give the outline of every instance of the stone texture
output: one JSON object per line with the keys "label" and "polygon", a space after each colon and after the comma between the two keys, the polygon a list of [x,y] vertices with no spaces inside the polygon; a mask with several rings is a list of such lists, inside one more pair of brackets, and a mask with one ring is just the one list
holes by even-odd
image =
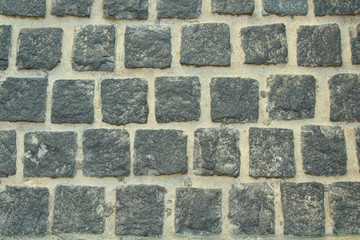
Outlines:
{"label": "stone texture", "polygon": [[147,121],[149,110],[147,100],[148,84],[146,80],[137,78],[132,79],[107,79],[102,81],[101,86],[102,113],[103,117],[102,121],[114,125],[122,125],[130,123],[138,123],[143,124],[147,123]]}
{"label": "stone texture", "polygon": [[295,177],[296,171],[295,167],[294,146],[294,135],[292,130],[276,128],[269,129],[263,128],[250,128],[249,138],[250,152],[250,176],[257,178],[261,177],[270,178],[288,178]]}
{"label": "stone texture", "polygon": [[44,78],[8,78],[0,84],[0,102],[3,104],[0,104],[0,121],[8,121],[15,122],[19,121],[38,122],[44,122],[45,120],[47,85],[48,81]]}
{"label": "stone texture", "polygon": [[259,111],[259,84],[257,80],[242,78],[213,78],[211,82],[211,117],[213,122],[236,123],[255,123],[258,121]]}
{"label": "stone texture", "polygon": [[319,126],[302,126],[301,140],[303,161],[303,167],[306,174],[318,176],[344,176],[347,172],[347,158],[344,133],[341,127]]}
{"label": "stone texture", "polygon": [[297,47],[297,61],[299,66],[316,67],[338,67],[342,65],[341,51],[341,39],[339,26],[336,24],[326,24],[322,25],[301,26],[298,28]]}
{"label": "stone texture", "polygon": [[330,109],[331,107],[330,116],[330,120],[333,122],[350,121],[348,122],[355,121],[360,122],[360,74],[339,74],[334,76],[329,80],[330,96]]}
{"label": "stone texture", "polygon": [[125,130],[107,129],[90,129],[83,132],[83,152],[84,158],[82,163],[83,165],[83,172],[85,176],[105,177],[130,176],[130,166],[131,162],[129,133]]}
{"label": "stone texture", "polygon": [[31,17],[45,17],[46,9],[46,0],[0,0],[0,14],[10,16]]}
{"label": "stone texture", "polygon": [[352,63],[355,64],[360,64],[360,23],[356,28],[356,32],[351,35],[356,35],[354,36],[350,36],[351,40],[351,44],[352,58]]}
{"label": "stone texture", "polygon": [[193,65],[198,67],[209,66],[229,67],[231,64],[231,55],[230,32],[229,25],[222,23],[206,23],[204,24],[194,24],[185,26],[182,28],[181,47],[181,58],[180,63],[184,65]]}
{"label": "stone texture", "polygon": [[290,234],[298,236],[323,236],[325,232],[325,224],[324,201],[324,186],[319,183],[311,182],[313,183],[281,183],[281,198],[284,221],[284,234]]}
{"label": "stone texture", "polygon": [[13,175],[17,174],[16,173],[16,160],[17,156],[16,135],[16,131],[14,130],[0,130],[0,177],[5,177]]}
{"label": "stone texture", "polygon": [[156,110],[155,108],[157,122],[161,123],[176,122],[182,122],[195,120],[199,120],[201,112],[200,107],[200,101],[201,87],[200,82],[198,77],[159,77],[155,80]]}
{"label": "stone texture", "polygon": [[219,14],[240,15],[252,15],[252,14],[254,10],[255,4],[254,0],[212,0],[211,3],[212,12],[215,13]]}
{"label": "stone texture", "polygon": [[321,0],[314,0],[315,14],[316,16],[335,15],[353,15],[360,14],[360,1],[356,0],[325,0],[327,1]]}
{"label": "stone texture", "polygon": [[263,0],[263,6],[264,10],[263,15],[274,14],[281,16],[296,15],[306,15],[308,11],[308,5],[307,0]]}
{"label": "stone texture", "polygon": [[359,173],[360,171],[360,127],[356,129],[355,128],[355,133],[356,145],[357,155],[359,166]]}
{"label": "stone texture", "polygon": [[99,234],[104,232],[105,222],[104,214],[105,204],[105,189],[101,187],[73,186],[57,186],[55,192],[54,213],[52,231],[55,233],[86,233]]}
{"label": "stone texture", "polygon": [[74,70],[79,71],[115,71],[115,40],[116,30],[114,26],[110,25],[88,25],[84,26],[75,28],[75,35],[73,53],[72,66]]}
{"label": "stone texture", "polygon": [[51,118],[51,123],[92,123],[94,120],[94,80],[56,80],[53,87]]}
{"label": "stone texture", "polygon": [[238,130],[227,128],[203,128],[201,129],[197,129],[194,134],[194,173],[198,175],[213,176],[211,175],[227,176],[238,177],[240,169],[240,156],[239,141],[240,135]]}
{"label": "stone texture", "polygon": [[21,29],[19,34],[18,41],[19,48],[17,54],[16,65],[19,70],[24,69],[29,69],[50,70],[57,66],[60,62],[62,55],[61,49],[62,45],[63,30],[60,28],[33,28],[29,29]]}
{"label": "stone texture", "polygon": [[149,26],[145,26],[141,27],[127,27],[125,34],[125,68],[160,68],[162,69],[171,67],[172,58],[171,51],[171,36],[169,27]]}
{"label": "stone texture", "polygon": [[52,3],[52,7],[51,11],[53,15],[62,16],[69,16],[86,17],[90,17],[91,10],[94,0],[53,0]]}
{"label": "stone texture", "polygon": [[273,186],[266,183],[249,183],[247,184],[242,184],[238,187],[231,189],[229,193],[229,212],[230,226],[233,233],[240,234],[249,234],[266,235],[275,233],[275,210]]}
{"label": "stone texture", "polygon": [[134,185],[130,186],[125,186],[118,189],[116,193],[116,235],[133,235],[147,237],[161,236],[163,232],[163,225],[165,208],[164,195],[166,191],[163,187],[151,185]]}
{"label": "stone texture", "polygon": [[6,186],[6,188],[0,192],[0,233],[8,235],[26,235],[43,234],[47,233],[48,219],[49,209],[48,205],[49,199],[49,191],[45,188],[34,188],[22,187]]}
{"label": "stone texture", "polygon": [[50,177],[54,178],[61,177],[73,177],[75,174],[75,160],[77,149],[77,134],[74,132],[30,132],[25,134],[24,145],[24,157],[23,161],[24,165],[24,177]]}
{"label": "stone texture", "polygon": [[104,16],[105,18],[114,19],[147,19],[148,17],[148,0],[131,0],[133,1],[125,0],[104,0],[103,3]]}
{"label": "stone texture", "polygon": [[197,18],[200,16],[201,12],[202,0],[159,0],[157,4],[158,18],[170,18],[191,19]]}
{"label": "stone texture", "polygon": [[265,64],[267,65],[272,64],[288,63],[288,56],[287,39],[284,24],[273,24],[271,25],[267,25],[246,27],[241,29],[241,41],[243,49],[245,53],[245,63],[248,64],[258,64],[256,65]]}
{"label": "stone texture", "polygon": [[189,188],[178,188],[176,191],[175,214],[175,232],[182,234],[199,234],[203,235],[214,234],[220,234],[221,232],[222,220],[221,205],[222,193],[221,189],[211,189]]}
{"label": "stone texture", "polygon": [[136,131],[134,147],[134,164],[133,169],[135,175],[159,175],[182,174],[187,174],[187,163],[188,159],[187,154],[187,136],[183,131],[177,130],[165,130],[161,129],[159,130],[138,130]]}
{"label": "stone texture", "polygon": [[9,54],[11,50],[11,37],[12,27],[9,25],[1,25],[0,28],[0,70],[5,70],[8,68],[9,64]]}
{"label": "stone texture", "polygon": [[267,80],[267,85],[270,90],[268,94],[268,110],[270,118],[274,120],[296,120],[301,119],[314,118],[315,114],[316,92],[316,82],[313,76],[307,75],[271,75]]}

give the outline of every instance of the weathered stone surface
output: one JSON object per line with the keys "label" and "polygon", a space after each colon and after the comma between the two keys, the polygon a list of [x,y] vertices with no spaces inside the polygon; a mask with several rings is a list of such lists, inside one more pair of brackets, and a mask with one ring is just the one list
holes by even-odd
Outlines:
{"label": "weathered stone surface", "polygon": [[24,165],[24,177],[50,177],[54,178],[59,177],[73,177],[75,173],[75,160],[77,149],[77,134],[74,132],[30,132],[25,134],[24,145],[24,157],[23,161]]}
{"label": "weathered stone surface", "polygon": [[5,190],[0,192],[0,233],[8,235],[22,235],[43,234],[47,233],[47,226],[49,210],[48,211],[49,191],[45,188],[34,188],[20,187],[6,186]]}
{"label": "weathered stone surface", "polygon": [[86,17],[90,17],[91,9],[94,0],[53,0],[52,3],[52,9],[51,11],[53,15],[62,16],[71,16]]}
{"label": "weathered stone surface", "polygon": [[332,122],[349,121],[355,121],[360,122],[360,74],[339,74],[334,76],[329,80],[330,96],[330,106],[331,110],[330,115],[330,119]]}
{"label": "weathered stone surface", "polygon": [[221,205],[222,193],[221,189],[211,189],[189,188],[178,188],[176,191],[175,216],[175,232],[182,234],[217,234],[221,233],[222,220]]}
{"label": "weathered stone surface", "polygon": [[0,0],[0,14],[10,16],[31,17],[45,17],[46,9],[46,0]]}
{"label": "weathered stone surface", "polygon": [[243,49],[245,53],[245,63],[250,64],[265,64],[267,65],[272,64],[287,63],[288,61],[287,36],[286,38],[285,25],[283,24],[274,24],[270,25],[256,26],[246,27],[241,29],[241,41]]}
{"label": "weathered stone surface", "polygon": [[165,208],[164,195],[166,191],[163,187],[151,185],[136,185],[131,186],[126,186],[118,189],[116,195],[116,235],[132,235],[148,237],[151,236],[161,236],[163,232],[163,221]]}
{"label": "weathered stone surface", "polygon": [[308,5],[307,0],[263,0],[263,5],[264,11],[263,15],[274,14],[282,16],[293,15],[306,15],[308,11]]}
{"label": "weathered stone surface", "polygon": [[211,176],[213,175],[239,177],[240,166],[239,131],[231,128],[206,128],[195,130],[194,137],[194,173],[200,175]]}
{"label": "weathered stone surface", "polygon": [[351,40],[352,59],[352,63],[355,64],[360,64],[360,23],[356,28],[356,33],[353,34],[356,36],[350,36]]}
{"label": "weathered stone surface", "polygon": [[147,98],[148,84],[146,80],[137,78],[132,79],[107,79],[102,81],[101,86],[102,113],[103,117],[102,121],[110,124],[117,125],[122,125],[130,123],[139,123],[143,124],[147,123],[147,120],[149,111],[147,102]]}
{"label": "weathered stone surface", "polygon": [[341,51],[341,39],[339,26],[336,24],[323,24],[325,25],[305,26],[300,26],[298,30],[297,45],[297,61],[299,66],[318,67],[337,67],[342,65]]}
{"label": "weathered stone surface", "polygon": [[231,189],[229,193],[229,216],[232,231],[237,234],[257,234],[261,235],[268,234],[275,234],[275,210],[273,186],[266,183],[250,183],[248,184],[242,184],[238,187]]}
{"label": "weathered stone surface", "polygon": [[268,96],[268,110],[270,118],[274,120],[294,120],[299,119],[314,118],[315,113],[316,93],[316,83],[315,78],[309,75],[271,75],[267,80],[267,85],[270,89]]}
{"label": "weathered stone surface", "polygon": [[114,26],[110,25],[88,25],[84,26],[75,28],[75,35],[73,53],[72,66],[74,70],[79,71],[115,71],[115,40],[116,30]]}
{"label": "weathered stone surface", "polygon": [[201,9],[202,1],[200,0],[159,0],[157,4],[158,16],[158,18],[171,18],[190,19],[197,18],[199,17],[201,13]]}
{"label": "weathered stone surface", "polygon": [[83,150],[84,158],[82,163],[83,165],[83,172],[85,176],[107,177],[108,176],[130,176],[130,166],[131,162],[129,133],[125,130],[105,129],[90,129],[83,132]]}
{"label": "weathered stone surface", "polygon": [[93,101],[94,97],[94,80],[56,80],[53,87],[51,121],[53,123],[92,123],[94,120],[94,105]]}
{"label": "weathered stone surface", "polygon": [[184,65],[194,65],[199,67],[206,66],[220,66],[227,67],[231,65],[231,53],[230,34],[229,25],[222,23],[207,23],[203,24],[195,24],[182,27],[181,52],[181,58],[180,62]]}
{"label": "weathered stone surface", "polygon": [[159,175],[182,174],[187,173],[187,136],[183,131],[177,130],[136,130],[134,149],[134,175]]}
{"label": "weathered stone surface", "polygon": [[125,68],[160,68],[162,69],[171,67],[172,56],[171,53],[171,36],[169,27],[149,26],[142,27],[127,27],[125,34]]}
{"label": "weathered stone surface", "polygon": [[319,126],[304,126],[302,128],[301,139],[303,163],[303,167],[306,174],[318,176],[342,176],[347,174],[347,157],[346,150],[344,133],[341,127]]}
{"label": "weathered stone surface", "polygon": [[211,82],[211,117],[213,122],[238,123],[242,123],[257,122],[259,114],[259,86],[258,81],[252,79],[236,78],[213,78]]}
{"label": "weathered stone surface", "polygon": [[330,185],[330,202],[331,216],[334,222],[333,229],[334,234],[360,234],[360,220],[359,216],[360,212],[360,182],[339,182]]}
{"label": "weathered stone surface", "polygon": [[48,81],[44,78],[7,78],[0,86],[0,102],[3,104],[0,104],[0,121],[7,121],[16,122],[18,121],[41,122],[45,121],[47,86]]}
{"label": "weathered stone surface", "polygon": [[104,219],[105,199],[105,190],[103,187],[71,186],[57,186],[55,192],[54,213],[52,231],[55,233],[88,233],[99,234],[104,232],[105,218]]}
{"label": "weathered stone surface", "polygon": [[9,64],[9,55],[11,48],[11,37],[12,27],[9,25],[1,25],[0,28],[0,70],[5,70],[8,68]]}
{"label": "weathered stone surface", "polygon": [[18,40],[19,49],[17,53],[16,65],[18,69],[31,69],[50,70],[57,66],[60,62],[62,55],[61,49],[62,45],[63,30],[60,28],[35,28],[31,29],[21,29]]}
{"label": "weathered stone surface", "polygon": [[16,174],[16,160],[17,156],[16,137],[16,131],[14,130],[1,130],[0,133],[0,177],[5,177]]}
{"label": "weathered stone surface", "polygon": [[356,128],[358,129],[355,129],[355,136],[356,142],[357,148],[356,146],[357,152],[357,154],[359,166],[360,169],[360,128]]}
{"label": "weathered stone surface", "polygon": [[199,120],[201,112],[200,107],[200,101],[201,87],[200,82],[198,77],[158,77],[155,81],[156,109],[156,119],[158,123],[179,122],[190,121],[195,120]]}
{"label": "weathered stone surface", "polygon": [[105,18],[114,19],[147,19],[148,15],[148,0],[134,0],[130,1],[126,0],[104,0],[103,3],[104,14]]}
{"label": "weathered stone surface", "polygon": [[212,0],[211,3],[212,12],[215,13],[220,14],[241,15],[252,15],[255,5],[254,0]]}
{"label": "weathered stone surface", "polygon": [[321,0],[314,0],[315,14],[316,16],[335,15],[353,15],[360,14],[360,1],[356,0],[325,0],[327,1]]}
{"label": "weathered stone surface", "polygon": [[250,176],[257,178],[261,177],[270,178],[288,178],[295,177],[296,171],[295,167],[294,146],[294,138],[293,131],[288,129],[280,129],[272,128],[274,129],[260,128],[250,128],[249,138],[250,152]]}
{"label": "weathered stone surface", "polygon": [[281,183],[281,197],[284,221],[284,233],[299,236],[323,236],[325,232],[325,224],[324,201],[324,186],[319,183],[311,182],[313,183]]}

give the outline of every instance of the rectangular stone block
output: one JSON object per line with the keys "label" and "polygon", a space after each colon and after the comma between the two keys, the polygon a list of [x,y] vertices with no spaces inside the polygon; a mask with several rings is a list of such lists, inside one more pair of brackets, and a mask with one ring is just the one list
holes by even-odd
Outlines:
{"label": "rectangular stone block", "polygon": [[335,15],[353,15],[360,14],[360,1],[356,0],[314,0],[315,14],[316,16]]}
{"label": "rectangular stone block", "polygon": [[273,14],[281,16],[305,15],[306,15],[308,11],[308,5],[307,0],[263,0],[263,8],[264,10],[263,15],[268,15]]}
{"label": "rectangular stone block", "polygon": [[110,19],[137,19],[142,20],[147,19],[148,15],[148,0],[131,0],[133,1],[125,0],[103,0],[103,5],[104,17]]}
{"label": "rectangular stone block", "polygon": [[356,145],[357,155],[359,166],[359,173],[360,171],[360,128],[356,128],[358,129],[355,129],[355,135]]}
{"label": "rectangular stone block", "polygon": [[86,17],[90,17],[91,9],[94,2],[94,0],[53,0],[52,3],[52,7],[51,11],[53,15],[62,16],[69,16]]}
{"label": "rectangular stone block", "polygon": [[17,156],[16,135],[16,131],[14,130],[0,130],[0,177],[6,177],[17,174],[16,173],[16,163]]}
{"label": "rectangular stone block", "polygon": [[359,26],[358,24],[354,33],[352,31],[350,36],[351,44],[352,62],[354,64],[360,64],[360,23]]}
{"label": "rectangular stone block", "polygon": [[11,50],[11,39],[12,27],[9,25],[1,25],[0,28],[0,70],[5,70],[8,68],[9,64],[9,54]]}
{"label": "rectangular stone block", "polygon": [[171,18],[188,19],[192,19],[197,18],[201,15],[202,0],[159,0],[157,4],[158,18]]}
{"label": "rectangular stone block", "polygon": [[30,17],[45,17],[46,9],[46,0],[0,0],[0,14],[9,16]]}
{"label": "rectangular stone block", "polygon": [[255,7],[255,1],[253,0],[211,0],[211,5],[212,13],[222,14],[237,15],[252,15],[253,12]]}

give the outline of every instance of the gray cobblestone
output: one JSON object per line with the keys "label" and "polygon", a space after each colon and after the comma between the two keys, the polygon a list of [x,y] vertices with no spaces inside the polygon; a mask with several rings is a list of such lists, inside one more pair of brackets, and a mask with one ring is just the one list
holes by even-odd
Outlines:
{"label": "gray cobblestone", "polygon": [[159,0],[157,5],[158,15],[159,18],[170,18],[191,19],[197,18],[200,16],[201,12],[202,0]]}
{"label": "gray cobblestone", "polygon": [[3,25],[1,26],[0,27],[0,70],[5,70],[8,68],[9,64],[9,55],[11,48],[11,37],[12,27],[8,25]]}
{"label": "gray cobblestone", "polygon": [[122,0],[104,0],[103,3],[104,15],[106,18],[113,19],[139,19],[143,20],[148,18],[148,0],[136,0],[132,1]]}
{"label": "gray cobblestone", "polygon": [[52,8],[51,10],[52,14],[59,16],[71,16],[86,17],[90,17],[91,10],[94,0],[53,0],[52,3]]}
{"label": "gray cobblestone", "polygon": [[4,131],[6,130],[1,130],[0,133],[0,177],[5,177],[16,174],[16,157],[17,153],[16,138],[16,131],[14,130]]}
{"label": "gray cobblestone", "polygon": [[271,14],[275,14],[280,16],[297,15],[306,15],[308,11],[308,5],[307,0],[263,0],[263,3],[264,13],[262,13],[266,15]]}
{"label": "gray cobblestone", "polygon": [[329,0],[325,1],[321,0],[314,0],[315,14],[316,16],[335,15],[351,15],[360,14],[360,2],[357,0]]}
{"label": "gray cobblestone", "polygon": [[211,2],[212,12],[215,13],[220,14],[241,15],[252,15],[253,12],[255,7],[255,1],[253,0],[212,0]]}
{"label": "gray cobblestone", "polygon": [[0,14],[6,15],[9,16],[32,17],[45,17],[46,9],[46,0],[1,0],[0,3]]}

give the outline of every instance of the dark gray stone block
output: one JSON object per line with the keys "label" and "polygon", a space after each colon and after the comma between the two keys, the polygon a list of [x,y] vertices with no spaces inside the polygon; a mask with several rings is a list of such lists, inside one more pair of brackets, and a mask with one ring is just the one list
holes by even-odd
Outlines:
{"label": "dark gray stone block", "polygon": [[7,78],[0,86],[0,102],[3,104],[0,104],[0,121],[8,121],[15,122],[19,121],[38,122],[44,122],[45,120],[47,85],[48,81],[44,78]]}
{"label": "dark gray stone block", "polygon": [[212,0],[211,3],[212,12],[215,13],[219,14],[240,15],[252,15],[252,14],[254,10],[255,4],[254,0]]}
{"label": "dark gray stone block", "polygon": [[46,0],[0,0],[0,14],[10,16],[31,17],[45,17],[46,9]]}
{"label": "dark gray stone block", "polygon": [[200,175],[210,176],[214,175],[238,177],[240,169],[240,158],[239,139],[240,135],[238,130],[227,128],[206,128],[201,129],[197,129],[194,134],[194,173]]}
{"label": "dark gray stone block", "polygon": [[245,63],[250,64],[258,64],[256,65],[265,64],[267,65],[272,64],[288,63],[288,55],[287,40],[285,28],[285,24],[273,24],[271,25],[256,26],[246,27],[241,29],[241,41],[243,49],[245,53]]}
{"label": "dark gray stone block", "polygon": [[180,122],[196,120],[199,120],[201,112],[200,107],[200,101],[201,87],[200,82],[198,77],[158,77],[155,81],[156,109],[156,119],[158,123]]}
{"label": "dark gray stone block", "polygon": [[356,128],[358,129],[355,129],[355,134],[356,144],[357,154],[359,166],[360,169],[360,128]]}
{"label": "dark gray stone block", "polygon": [[187,136],[183,131],[173,130],[136,130],[134,149],[134,175],[159,175],[182,174],[187,173],[187,163],[188,159],[187,154]]}
{"label": "dark gray stone block", "polygon": [[56,80],[53,87],[51,118],[51,123],[92,123],[94,120],[94,80]]}
{"label": "dark gray stone block", "polygon": [[203,235],[214,234],[220,234],[221,232],[222,221],[221,220],[222,216],[221,205],[222,193],[221,189],[211,189],[189,188],[178,188],[176,191],[175,216],[175,232],[182,234],[199,234]]}
{"label": "dark gray stone block", "polygon": [[107,79],[102,81],[101,86],[102,113],[103,117],[102,121],[114,125],[124,125],[130,123],[138,123],[143,124],[147,123],[147,120],[149,111],[147,101],[147,97],[148,85],[146,80],[137,78],[132,79]]}
{"label": "dark gray stone block", "polygon": [[24,157],[23,161],[24,165],[24,177],[50,177],[54,178],[61,177],[73,177],[75,174],[75,160],[77,149],[77,134],[74,132],[31,132],[25,134],[24,147]]}
{"label": "dark gray stone block", "polygon": [[116,195],[116,235],[131,235],[147,237],[161,236],[163,232],[163,225],[165,208],[164,197],[166,191],[163,187],[151,185],[135,185],[118,188]]}
{"label": "dark gray stone block", "polygon": [[247,184],[242,184],[238,187],[231,189],[229,193],[229,216],[232,231],[237,234],[249,234],[266,235],[275,233],[275,210],[273,186],[266,183],[251,183]]}
{"label": "dark gray stone block", "polygon": [[9,64],[9,54],[11,50],[11,37],[12,27],[9,25],[1,25],[0,28],[0,70],[5,70],[8,68]]}
{"label": "dark gray stone block", "polygon": [[94,0],[53,0],[52,3],[52,7],[51,11],[53,15],[62,16],[69,16],[86,17],[90,17],[91,10]]}
{"label": "dark gray stone block", "polygon": [[355,64],[360,64],[360,23],[356,28],[356,33],[353,34],[356,36],[350,36],[351,40],[351,44],[352,58],[352,63]]}
{"label": "dark gray stone block", "polygon": [[198,67],[207,66],[218,66],[227,67],[231,65],[231,53],[230,34],[230,30],[228,25],[223,23],[208,23],[204,24],[195,24],[182,27],[181,50],[181,58],[180,62],[184,65],[193,65]]}
{"label": "dark gray stone block", "polygon": [[103,3],[104,14],[105,18],[114,19],[147,19],[148,15],[148,0],[131,0],[133,1],[125,0],[104,0]]}
{"label": "dark gray stone block", "polygon": [[54,213],[52,229],[53,233],[84,233],[99,234],[104,232],[105,218],[104,219],[105,199],[105,189],[101,187],[73,186],[57,186],[55,192]]}
{"label": "dark gray stone block", "polygon": [[342,65],[341,51],[341,38],[339,26],[336,24],[323,24],[325,25],[305,26],[300,26],[298,30],[297,45],[297,61],[299,66],[316,67],[337,67]]}
{"label": "dark gray stone block", "polygon": [[191,19],[197,18],[201,15],[201,10],[202,0],[159,0],[157,4],[158,16],[158,18],[170,18]]}
{"label": "dark gray stone block", "polygon": [[125,130],[105,129],[90,129],[83,132],[83,151],[84,157],[83,162],[83,172],[85,176],[107,177],[130,176],[130,166],[131,162],[129,133]]}
{"label": "dark gray stone block", "polygon": [[288,235],[289,234],[299,236],[323,236],[325,233],[325,223],[324,200],[324,186],[319,183],[312,182],[310,183],[281,183],[281,198],[284,222],[284,234]]}
{"label": "dark gray stone block", "polygon": [[43,234],[47,233],[47,226],[49,210],[48,201],[49,203],[49,191],[45,188],[32,188],[22,187],[6,186],[5,190],[1,191],[0,196],[0,233],[8,235],[26,235]]}
{"label": "dark gray stone block", "polygon": [[63,30],[60,28],[34,28],[32,29],[21,29],[19,34],[18,41],[19,48],[17,54],[16,64],[18,69],[31,69],[50,70],[57,66],[60,62],[62,55],[61,49],[62,45]]}
{"label": "dark gray stone block", "polygon": [[75,35],[73,53],[72,66],[74,70],[79,71],[115,71],[115,40],[116,30],[114,26],[108,25],[89,25],[81,27],[75,29]]}
{"label": "dark gray stone block", "polygon": [[257,80],[238,78],[213,78],[211,82],[211,117],[213,122],[238,123],[244,123],[257,122],[259,114],[259,85]]}
{"label": "dark gray stone block", "polygon": [[316,92],[316,82],[313,76],[307,75],[271,75],[267,80],[267,85],[270,89],[268,96],[268,110],[270,118],[274,120],[293,120],[310,118],[314,118],[315,114]]}
{"label": "dark gray stone block", "polygon": [[264,11],[263,15],[274,14],[281,16],[294,15],[306,15],[308,11],[308,5],[307,0],[263,0],[263,5]]}
{"label": "dark gray stone block", "polygon": [[314,0],[315,14],[316,16],[335,15],[355,15],[360,14],[360,1],[358,0]]}
{"label": "dark gray stone block", "polygon": [[16,173],[16,160],[17,156],[16,137],[16,131],[14,130],[1,130],[0,133],[0,177],[5,177],[13,175],[17,174]]}

